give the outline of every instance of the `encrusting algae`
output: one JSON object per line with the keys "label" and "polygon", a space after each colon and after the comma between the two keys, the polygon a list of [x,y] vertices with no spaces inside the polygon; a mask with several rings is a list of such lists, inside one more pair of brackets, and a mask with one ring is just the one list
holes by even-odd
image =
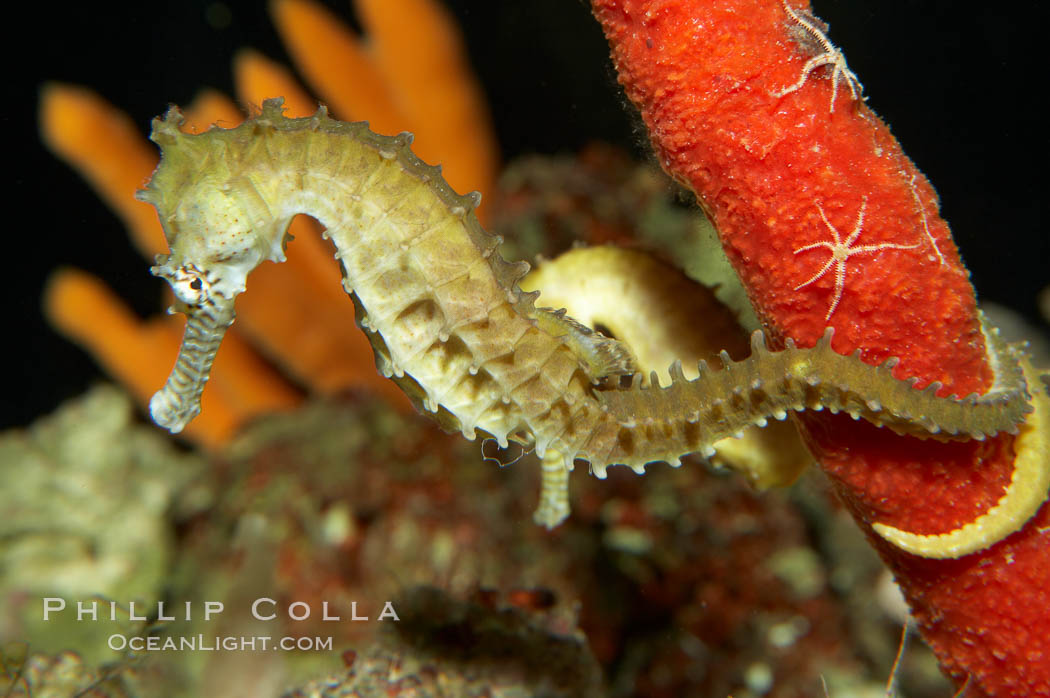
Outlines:
{"label": "encrusting algae", "polygon": [[[21,578],[4,578],[3,594],[35,621],[33,631],[19,634],[29,648],[0,647],[5,667],[21,672],[31,696],[66,696],[93,685],[98,696],[166,696],[230,695],[231,682],[257,696],[315,695],[321,684],[372,697],[435,695],[470,695],[484,682],[513,696],[611,695],[610,685],[629,685],[637,696],[664,691],[741,694],[750,666],[763,665],[777,677],[774,694],[808,696],[824,674],[832,691],[873,690],[885,679],[866,665],[889,666],[898,633],[870,611],[871,595],[882,569],[851,523],[830,505],[817,478],[804,479],[795,495],[808,501],[801,507],[777,493],[757,495],[742,480],[697,467],[653,470],[644,479],[614,468],[605,482],[585,477],[575,489],[576,513],[554,534],[526,523],[531,502],[519,493],[533,486],[528,470],[473,466],[477,445],[441,434],[427,418],[401,414],[366,396],[307,404],[298,411],[257,419],[209,461],[179,453],[157,430],[133,421],[130,403],[111,388],[62,408],[59,418],[31,428],[45,439],[69,443],[120,416],[119,443],[155,445],[151,465],[117,471],[128,492],[143,491],[157,477],[183,482],[169,507],[123,507],[171,544],[148,566],[129,567],[130,582],[165,579],[163,595],[135,598],[151,614],[160,598],[176,623],[75,623],[75,600],[121,599],[121,588],[100,586],[94,575],[83,575],[67,612],[40,624],[38,594],[51,595],[48,586],[26,587]],[[245,635],[333,637],[328,652],[155,652],[101,659],[87,651],[105,646],[105,638],[70,633],[77,628],[153,637],[160,641]],[[128,519],[112,514],[80,522],[76,535],[89,539]],[[279,618],[255,626],[247,610],[256,598],[274,598]],[[17,492],[26,507],[51,496],[61,481]],[[306,620],[292,621],[283,612],[292,601],[307,603],[314,612]],[[224,601],[225,611],[210,622],[199,617],[202,600]],[[384,601],[390,601],[401,619],[396,624],[374,620]],[[931,658],[918,645],[909,652],[909,662],[932,670]],[[349,621],[351,601],[369,622]],[[322,621],[323,602],[341,622]],[[189,600],[195,616],[187,623],[181,610]],[[19,433],[4,435],[0,444],[26,439]],[[24,529],[7,537],[19,550]],[[15,471],[35,462],[11,458]]]}

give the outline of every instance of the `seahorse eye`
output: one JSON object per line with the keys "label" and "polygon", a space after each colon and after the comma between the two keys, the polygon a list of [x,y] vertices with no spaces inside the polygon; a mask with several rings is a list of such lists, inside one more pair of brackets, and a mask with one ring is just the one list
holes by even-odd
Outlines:
{"label": "seahorse eye", "polygon": [[177,297],[188,306],[197,306],[208,301],[211,295],[211,284],[207,278],[206,274],[193,264],[188,264],[177,267],[169,274],[165,275]]}

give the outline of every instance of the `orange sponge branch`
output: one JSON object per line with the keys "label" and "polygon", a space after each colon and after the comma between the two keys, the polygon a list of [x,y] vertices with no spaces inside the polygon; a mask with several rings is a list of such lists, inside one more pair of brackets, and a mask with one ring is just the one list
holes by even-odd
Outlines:
{"label": "orange sponge branch", "polygon": [[[779,0],[594,0],[593,8],[609,40],[622,85],[645,119],[662,166],[695,191],[712,219],[763,323],[777,337],[812,346],[828,325],[835,327],[835,349],[843,354],[858,350],[870,364],[899,356],[900,373],[942,383],[941,395],[986,391],[993,381],[971,286],[945,222],[938,215],[936,194],[884,125],[863,103],[859,82],[824,33],[825,27],[802,7]],[[948,672],[960,683],[971,677],[971,688],[992,695],[1050,695],[1050,550],[1043,532],[1050,523],[1050,508],[1045,505],[1024,528],[999,544],[959,560],[937,561],[912,557],[872,535],[873,541],[896,575],[926,636]],[[864,530],[876,521],[924,534],[948,533],[974,519],[1000,500],[1013,468],[1013,437],[946,445],[900,437],[836,416],[818,415],[805,419],[808,441]]]}

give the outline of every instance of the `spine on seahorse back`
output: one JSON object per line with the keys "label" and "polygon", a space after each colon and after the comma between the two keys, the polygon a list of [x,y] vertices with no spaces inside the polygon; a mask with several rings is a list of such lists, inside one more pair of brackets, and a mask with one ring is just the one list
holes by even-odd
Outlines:
{"label": "spine on seahorse back", "polygon": [[[208,320],[207,309],[225,308],[231,322],[233,298],[244,289],[248,272],[264,260],[282,261],[285,232],[292,217],[303,212],[321,220],[337,248],[346,290],[355,296],[360,322],[372,341],[378,366],[445,425],[473,438],[478,427],[505,445],[510,434],[530,439],[541,456],[549,448],[561,453],[569,465],[574,457],[588,460],[600,476],[609,464],[622,463],[639,470],[654,460],[677,462],[680,456],[700,450],[748,425],[790,410],[832,408],[910,433],[984,434],[1013,428],[1026,411],[1025,387],[1013,357],[1001,347],[1004,384],[999,392],[959,401],[916,391],[883,369],[832,352],[829,340],[810,350],[769,353],[758,335],[752,359],[692,383],[678,379],[668,390],[597,391],[593,379],[626,369],[617,349],[559,313],[535,309],[533,296],[517,288],[527,264],[508,264],[495,251],[500,240],[482,230],[473,214],[477,195],[459,196],[441,179],[439,168],[424,164],[409,151],[410,136],[385,137],[370,132],[365,123],[347,124],[328,119],[323,109],[311,118],[287,119],[280,114],[280,101],[270,100],[259,117],[231,130],[213,129],[196,137],[179,133],[177,110],[154,122],[154,139],[163,146],[162,162],[142,197],[157,206],[172,252],[153,272],[168,278],[190,317],[190,329]],[[189,332],[171,381],[157,400],[161,408],[173,392],[180,398],[177,409],[154,411],[159,423],[176,430],[192,416],[219,335],[212,331],[204,344]]]}

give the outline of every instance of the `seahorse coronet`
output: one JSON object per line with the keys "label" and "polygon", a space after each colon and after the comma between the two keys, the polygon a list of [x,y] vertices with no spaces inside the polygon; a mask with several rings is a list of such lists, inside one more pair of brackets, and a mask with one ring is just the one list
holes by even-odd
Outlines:
{"label": "seahorse coronet", "polygon": [[[171,252],[153,271],[173,284],[188,315],[185,339],[169,380],[150,406],[155,422],[177,432],[196,414],[210,366],[249,272],[264,261],[282,262],[289,221],[300,213],[318,218],[336,247],[344,284],[375,352],[377,367],[445,428],[473,440],[479,430],[503,444],[516,434],[539,454],[560,453],[566,468],[582,458],[600,478],[610,464],[624,464],[641,473],[651,461],[677,463],[685,453],[711,454],[712,443],[772,417],[808,409],[842,411],[911,436],[967,439],[1014,428],[1028,410],[1024,375],[1018,367],[1019,351],[1006,347],[993,330],[985,331],[998,381],[991,391],[973,401],[943,398],[892,376],[895,360],[875,367],[831,349],[834,331],[830,326],[812,348],[800,348],[788,337],[782,350],[770,350],[764,333],[751,335],[752,356],[736,362],[724,351],[719,354],[722,370],[712,371],[701,361],[696,379],[688,380],[678,364],[664,388],[655,374],[648,385],[636,373],[628,386],[594,384],[605,376],[629,376],[634,371],[628,348],[576,322],[568,314],[536,308],[537,292],[525,292],[518,285],[530,265],[506,262],[496,250],[500,239],[483,230],[473,212],[480,197],[455,193],[435,168],[412,154],[410,133],[384,137],[369,130],[366,123],[344,123],[329,118],[323,106],[312,116],[293,119],[282,115],[282,99],[265,100],[259,115],[230,130],[217,127],[196,135],[179,131],[182,117],[176,106],[154,122],[152,139],[162,147],[161,161],[140,198],[156,206]],[[207,280],[204,303],[195,279]]]}

